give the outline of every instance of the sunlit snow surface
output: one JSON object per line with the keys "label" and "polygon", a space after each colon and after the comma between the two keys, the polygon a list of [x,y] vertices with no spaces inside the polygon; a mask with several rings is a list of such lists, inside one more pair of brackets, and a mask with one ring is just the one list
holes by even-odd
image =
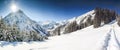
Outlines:
{"label": "sunlit snow surface", "polygon": [[[72,33],[59,36],[57,36],[49,37],[49,40],[44,41],[40,42],[15,42],[11,43],[5,42],[0,42],[0,50],[120,50],[119,48],[120,44],[119,46],[120,36],[120,31],[119,31],[120,29],[116,23],[112,24],[108,24],[102,27],[98,28],[95,28],[94,30],[93,26],[88,27],[84,29],[73,32]],[[111,25],[114,25],[114,27],[113,29]]]}

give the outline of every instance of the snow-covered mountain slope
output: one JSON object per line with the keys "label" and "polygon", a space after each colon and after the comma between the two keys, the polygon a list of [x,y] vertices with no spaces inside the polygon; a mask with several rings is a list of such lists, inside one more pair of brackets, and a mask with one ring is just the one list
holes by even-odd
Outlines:
{"label": "snow-covered mountain slope", "polygon": [[[97,28],[103,26],[103,25],[107,24],[113,21],[113,20],[116,20],[117,13],[115,13],[115,11],[112,10],[109,10],[109,9],[103,9],[103,8],[95,8],[95,9],[88,12],[77,17],[74,17],[71,19],[68,20],[67,24],[61,29],[60,34],[66,34],[66,33],[69,33],[77,30],[79,30],[84,28],[93,25],[94,28]],[[62,33],[61,32],[62,31]],[[63,30],[63,31],[62,31]]]}
{"label": "snow-covered mountain slope", "polygon": [[84,28],[93,24],[93,22],[95,15],[95,10],[91,10],[93,11],[90,11],[77,17],[75,17],[71,19],[68,20],[68,22],[63,29],[63,33],[60,34],[64,34],[69,33],[83,28]]}
{"label": "snow-covered mountain slope", "polygon": [[[4,47],[0,47],[0,50],[6,50],[10,49],[14,50],[18,49],[25,50],[120,50],[119,48],[120,44],[119,45],[120,40],[120,36],[119,32],[120,28],[117,24],[118,23],[113,23],[115,24],[108,24],[102,27],[97,28],[93,28],[93,25],[83,29],[73,32],[72,33],[59,36],[49,37],[49,40],[47,40],[44,42],[29,42],[31,43],[21,42],[13,43],[1,42],[1,46],[2,46]],[[5,44],[7,43],[7,45]]]}
{"label": "snow-covered mountain slope", "polygon": [[76,22],[77,20],[77,24],[80,24],[80,22],[85,23],[88,19],[89,17],[92,21],[94,18],[95,14],[95,10],[91,10],[93,11],[90,11],[82,15],[77,17]]}
{"label": "snow-covered mountain slope", "polygon": [[[58,23],[60,25],[58,25],[51,30],[50,33],[50,34],[54,35],[63,34],[69,33],[75,31],[79,29],[80,26],[81,28],[80,29],[83,27],[87,27],[82,25],[82,24],[88,22],[88,23],[92,23],[92,21],[94,18],[95,14],[95,10],[91,10],[93,11],[90,11],[80,16],[72,18],[72,19],[62,21]],[[89,24],[88,26],[92,25],[93,24]],[[89,21],[87,20],[92,19]]]}
{"label": "snow-covered mountain slope", "polygon": [[54,35],[63,34],[64,34],[76,31],[77,30],[79,30],[89,26],[93,25],[94,28],[97,28],[104,25],[109,23],[113,21],[114,20],[116,20],[117,13],[114,13],[116,12],[108,9],[98,8],[97,8],[95,9],[90,11],[77,17],[73,17],[72,19],[66,20],[66,24],[64,24],[54,28],[51,32],[50,30],[50,34],[54,34],[52,35],[56,34]]}
{"label": "snow-covered mountain slope", "polygon": [[45,34],[46,33],[45,30],[43,30],[39,24],[32,20],[28,17],[25,15],[23,11],[20,10],[16,12],[13,12],[9,14],[5,17],[4,18],[5,25],[6,24],[9,26],[17,27],[21,30],[23,31],[24,30],[28,31],[35,30],[42,34]]}
{"label": "snow-covered mountain slope", "polygon": [[92,21],[94,18],[95,14],[95,10],[92,10],[88,12],[77,17],[74,17],[74,18],[67,20],[70,22],[76,21],[78,23],[76,24],[85,23],[88,19],[89,17]]}

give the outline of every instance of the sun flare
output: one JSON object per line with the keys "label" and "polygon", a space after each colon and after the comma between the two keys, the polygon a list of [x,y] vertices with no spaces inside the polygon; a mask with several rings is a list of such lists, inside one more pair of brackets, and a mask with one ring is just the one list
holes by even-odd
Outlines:
{"label": "sun flare", "polygon": [[18,9],[18,7],[14,4],[12,4],[11,7],[12,12],[16,12]]}

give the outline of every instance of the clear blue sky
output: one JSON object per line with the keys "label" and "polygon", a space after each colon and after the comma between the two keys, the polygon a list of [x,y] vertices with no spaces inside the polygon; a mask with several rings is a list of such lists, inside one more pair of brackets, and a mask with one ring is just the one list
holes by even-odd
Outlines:
{"label": "clear blue sky", "polygon": [[10,7],[11,1],[15,1],[15,2],[17,5],[27,16],[36,21],[45,21],[50,20],[55,21],[59,21],[68,19],[79,16],[80,15],[94,9],[95,7],[99,7],[108,8],[114,10],[119,13],[120,11],[120,1],[118,0],[0,0],[0,15],[2,16],[6,16],[9,12],[10,14]]}

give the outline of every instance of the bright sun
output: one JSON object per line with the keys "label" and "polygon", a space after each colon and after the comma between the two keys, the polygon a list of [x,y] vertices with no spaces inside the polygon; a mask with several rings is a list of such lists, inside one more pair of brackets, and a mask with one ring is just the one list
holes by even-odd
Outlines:
{"label": "bright sun", "polygon": [[16,12],[18,9],[18,7],[14,4],[12,4],[11,7],[12,12]]}

